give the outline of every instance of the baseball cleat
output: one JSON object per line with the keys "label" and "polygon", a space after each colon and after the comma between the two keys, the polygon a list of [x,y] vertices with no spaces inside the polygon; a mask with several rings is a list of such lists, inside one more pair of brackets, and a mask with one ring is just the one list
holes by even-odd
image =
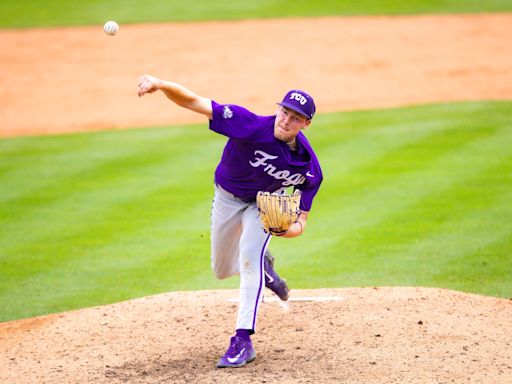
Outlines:
{"label": "baseball cleat", "polygon": [[289,289],[287,285],[285,280],[279,277],[279,275],[275,272],[273,267],[274,263],[274,258],[267,249],[264,258],[264,264],[265,286],[273,292],[283,301],[288,300],[289,294]]}
{"label": "baseball cleat", "polygon": [[254,360],[256,356],[254,349],[250,340],[246,340],[236,335],[231,338],[230,345],[228,349],[224,355],[219,361],[216,366],[218,368],[236,368],[241,367]]}

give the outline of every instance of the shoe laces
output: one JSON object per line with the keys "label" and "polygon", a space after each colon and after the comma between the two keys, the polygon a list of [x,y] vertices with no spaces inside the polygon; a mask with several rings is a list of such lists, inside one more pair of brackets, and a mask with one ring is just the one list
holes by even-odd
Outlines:
{"label": "shoe laces", "polygon": [[243,339],[239,337],[235,336],[234,335],[231,339],[230,344],[226,353],[226,355],[228,355],[232,356],[236,354],[240,348],[241,344],[243,343]]}

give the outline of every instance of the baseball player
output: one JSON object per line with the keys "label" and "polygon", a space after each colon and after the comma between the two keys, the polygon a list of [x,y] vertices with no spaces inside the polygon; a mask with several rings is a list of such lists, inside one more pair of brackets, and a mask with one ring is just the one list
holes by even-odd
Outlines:
{"label": "baseball player", "polygon": [[[159,79],[149,75],[142,75],[138,82],[138,95],[142,96],[159,90],[175,104],[206,116],[209,120],[209,129],[228,138],[214,176],[214,195],[211,218],[211,266],[217,278],[224,279],[239,273],[240,277],[239,307],[235,335],[231,338],[229,347],[217,364],[217,368],[240,367],[255,359],[256,355],[250,337],[255,332],[257,315],[264,285],[284,300],[288,299],[288,288],[285,281],[273,270],[273,259],[267,249],[273,235],[289,238],[301,235],[305,230],[309,211],[323,178],[318,160],[307,139],[301,131],[309,126],[316,111],[314,100],[309,94],[301,90],[290,90],[279,104],[276,114],[271,116],[259,116],[240,106],[231,104],[222,104],[196,94],[179,84]],[[260,219],[256,198],[259,191],[283,193],[292,188],[300,191],[300,209],[297,220],[284,230],[264,228]]]}

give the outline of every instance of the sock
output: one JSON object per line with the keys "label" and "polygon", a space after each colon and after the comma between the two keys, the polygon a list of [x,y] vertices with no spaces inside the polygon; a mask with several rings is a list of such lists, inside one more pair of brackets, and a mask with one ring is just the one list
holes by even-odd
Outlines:
{"label": "sock", "polygon": [[237,329],[236,331],[236,335],[247,341],[250,341],[250,337],[251,333],[255,333],[251,330],[241,329]]}

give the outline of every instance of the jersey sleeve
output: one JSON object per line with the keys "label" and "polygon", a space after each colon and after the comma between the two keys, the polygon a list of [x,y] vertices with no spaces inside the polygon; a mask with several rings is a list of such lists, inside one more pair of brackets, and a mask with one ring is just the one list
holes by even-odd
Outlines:
{"label": "jersey sleeve", "polygon": [[317,173],[315,176],[316,180],[314,182],[310,182],[303,188],[298,187],[301,191],[301,196],[300,207],[301,211],[310,211],[312,206],[313,201],[319,189],[323,179],[321,173]]}
{"label": "jersey sleeve", "polygon": [[320,164],[309,143],[306,139],[303,142],[310,152],[312,158],[310,166],[308,171],[306,174],[306,178],[307,182],[302,187],[300,186],[297,188],[301,190],[302,194],[300,205],[300,209],[303,211],[310,211],[312,206],[313,201],[320,187],[323,180],[323,176]]}
{"label": "jersey sleeve", "polygon": [[307,189],[303,191],[302,192],[301,200],[300,205],[300,210],[309,212],[311,209],[314,197],[318,191],[320,185],[319,184],[313,189]]}
{"label": "jersey sleeve", "polygon": [[258,116],[256,115],[245,108],[234,104],[220,104],[212,100],[212,118],[209,123],[209,128],[213,131],[228,137],[238,139],[246,139],[251,137],[255,132],[254,126]]}

